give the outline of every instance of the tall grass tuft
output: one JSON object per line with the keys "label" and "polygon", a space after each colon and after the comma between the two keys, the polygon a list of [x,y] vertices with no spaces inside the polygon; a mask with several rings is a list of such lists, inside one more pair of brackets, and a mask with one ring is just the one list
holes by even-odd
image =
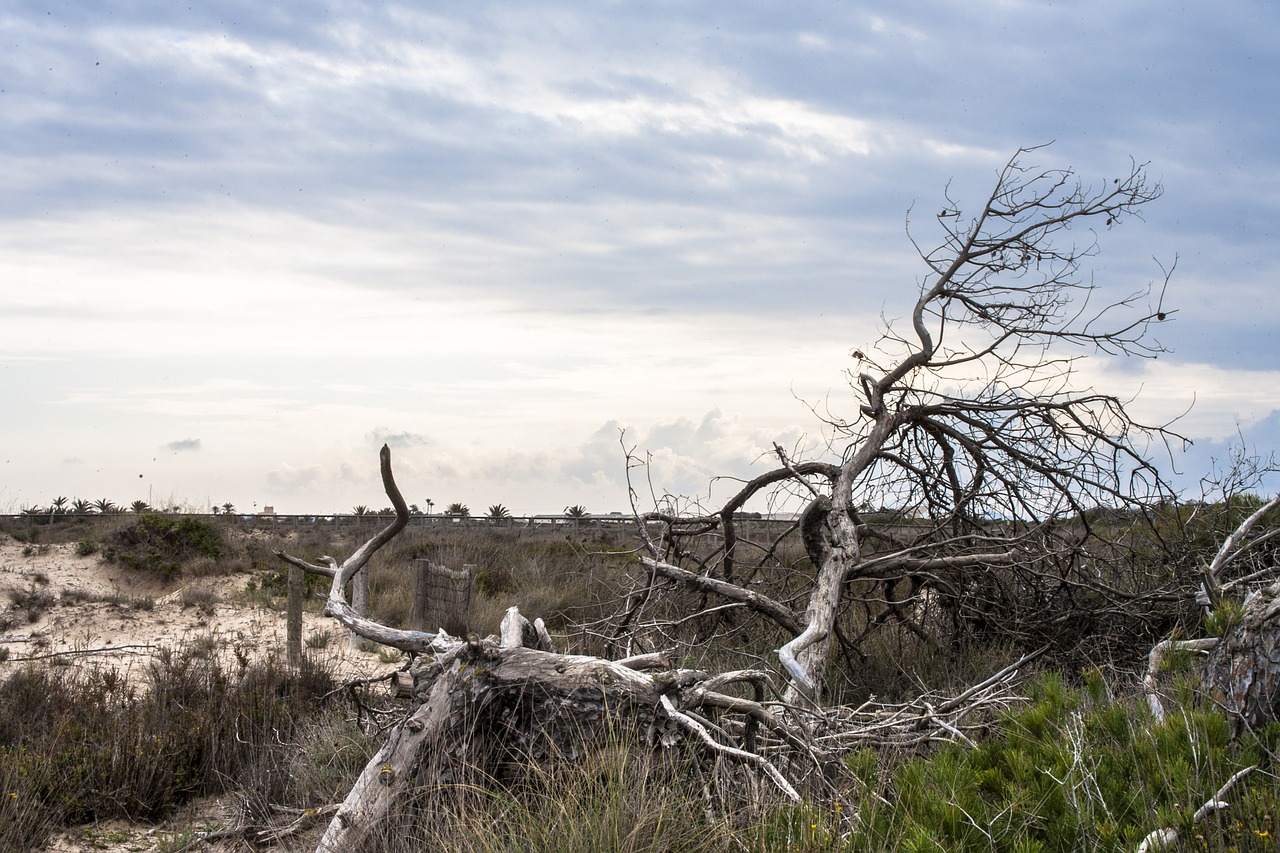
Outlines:
{"label": "tall grass tuft", "polygon": [[36,848],[51,829],[113,818],[153,821],[195,796],[235,789],[246,779],[275,779],[263,792],[269,796],[284,795],[289,780],[279,771],[279,744],[306,728],[320,698],[334,686],[330,673],[308,661],[295,671],[276,659],[227,667],[215,657],[194,649],[160,652],[150,666],[148,684],[137,686],[112,668],[25,668],[0,683],[0,849],[18,851]]}
{"label": "tall grass tuft", "polygon": [[463,853],[506,851],[525,853],[596,853],[603,850],[624,853],[707,853],[737,849],[728,821],[708,818],[708,793],[686,769],[651,750],[626,745],[621,737],[575,760],[522,767],[518,781],[436,786],[422,790],[419,801],[403,809],[392,826],[370,839],[374,849],[388,853],[416,853],[427,850],[448,850]]}

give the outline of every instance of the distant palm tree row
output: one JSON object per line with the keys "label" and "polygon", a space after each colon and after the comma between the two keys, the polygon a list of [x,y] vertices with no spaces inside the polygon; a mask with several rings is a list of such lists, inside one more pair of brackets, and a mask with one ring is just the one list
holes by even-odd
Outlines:
{"label": "distant palm tree row", "polygon": [[[471,510],[465,503],[454,502],[446,505],[442,514],[447,517],[464,518],[471,518]],[[492,520],[501,520],[513,518],[511,511],[500,502],[488,508],[485,518]],[[376,514],[381,515],[394,515],[395,509],[388,507],[376,512],[366,505],[357,505],[352,510],[353,514],[359,516]],[[564,515],[569,518],[581,519],[589,516],[588,510],[580,504],[565,508]],[[410,515],[418,516],[424,514],[417,504],[409,504]],[[430,509],[435,503],[430,500],[425,501],[428,509],[425,514],[430,515]]]}
{"label": "distant palm tree row", "polygon": [[[21,509],[23,515],[37,516],[90,515],[108,515],[128,512],[141,513],[157,511],[147,501],[136,500],[126,507],[118,505],[107,499],[92,501],[77,498],[73,500],[58,495],[47,507],[33,506]],[[449,517],[462,518],[471,518],[471,511],[465,503],[454,502],[446,505],[442,515]],[[485,517],[491,520],[500,520],[512,518],[512,512],[500,502],[489,507]],[[394,508],[388,507],[376,511],[366,505],[357,505],[351,510],[355,516],[374,515],[391,515],[395,513]],[[583,519],[590,515],[582,504],[565,507],[564,516],[573,519]],[[232,502],[211,507],[212,514],[235,515],[236,509]],[[411,504],[409,508],[411,515],[425,515],[417,504]],[[426,515],[430,515],[434,502],[428,498],[425,502],[427,508]],[[176,507],[158,511],[177,512]]]}
{"label": "distant palm tree row", "polygon": [[[143,513],[156,511],[171,512],[179,511],[177,507],[168,507],[157,511],[145,500],[136,500],[127,506],[118,505],[108,499],[100,499],[93,501],[78,498],[71,501],[64,496],[58,496],[46,507],[36,506],[24,507],[20,514],[34,516],[95,515],[110,515],[128,512]],[[232,514],[236,511],[232,503],[228,502],[220,506],[212,506],[213,514],[225,513]]]}
{"label": "distant palm tree row", "polygon": [[64,496],[57,496],[48,507],[31,506],[21,509],[22,514],[35,516],[50,515],[81,515],[98,514],[105,515],[121,513],[131,510],[135,512],[147,512],[152,508],[144,501],[135,501],[128,508],[119,506],[109,499],[100,499],[93,501],[78,498],[71,501]]}

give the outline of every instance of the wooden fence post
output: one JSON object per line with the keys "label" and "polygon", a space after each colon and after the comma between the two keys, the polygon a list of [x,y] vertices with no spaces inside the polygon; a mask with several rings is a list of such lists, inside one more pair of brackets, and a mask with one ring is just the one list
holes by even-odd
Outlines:
{"label": "wooden fence post", "polygon": [[291,564],[288,569],[287,592],[287,634],[286,638],[287,658],[290,665],[296,667],[300,665],[302,660],[302,614],[305,586],[305,574],[302,569]]}
{"label": "wooden fence post", "polygon": [[426,559],[418,559],[414,561],[414,578],[413,597],[410,622],[413,629],[432,632],[442,628],[454,636],[465,636],[471,597],[473,566],[467,565],[460,570],[452,570]]}

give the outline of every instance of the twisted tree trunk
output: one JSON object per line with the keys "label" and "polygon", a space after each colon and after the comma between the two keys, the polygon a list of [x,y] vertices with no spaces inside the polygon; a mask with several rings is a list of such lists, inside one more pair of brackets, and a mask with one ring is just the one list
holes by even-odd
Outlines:
{"label": "twisted tree trunk", "polygon": [[1226,711],[1240,727],[1257,727],[1280,717],[1280,580],[1250,594],[1244,601],[1242,618],[1210,651],[1204,669],[1203,692]]}
{"label": "twisted tree trunk", "polygon": [[322,837],[317,853],[347,853],[365,848],[389,828],[392,816],[414,789],[446,788],[481,781],[513,779],[524,767],[553,757],[575,757],[605,733],[606,722],[625,721],[638,732],[653,726],[662,689],[659,679],[608,661],[525,648],[503,648],[492,641],[451,642],[453,646],[417,672],[415,710],[391,732],[390,738],[364,770]]}
{"label": "twisted tree trunk", "polygon": [[[333,818],[317,849],[318,853],[353,853],[378,843],[379,836],[390,828],[398,805],[408,802],[414,793],[476,781],[506,780],[525,766],[552,758],[576,758],[605,736],[621,730],[652,747],[673,747],[691,733],[697,742],[733,763],[754,765],[793,801],[800,799],[795,788],[770,761],[755,751],[757,730],[764,726],[778,739],[808,748],[760,702],[767,673],[747,670],[712,676],[698,670],[672,669],[662,655],[652,654],[617,661],[556,653],[541,619],[531,623],[510,607],[496,637],[459,639],[441,630],[436,633],[392,629],[358,614],[346,600],[344,587],[408,522],[408,509],[391,474],[389,447],[381,450],[382,481],[398,517],[341,564],[326,556],[318,566],[280,552],[276,555],[292,566],[333,578],[324,611],[358,635],[420,656],[414,665],[414,708],[390,733],[387,742],[366,767]],[[756,700],[740,698],[720,691],[737,683],[751,684]],[[714,736],[691,711],[719,718]],[[725,742],[726,735],[741,743],[742,747]]]}

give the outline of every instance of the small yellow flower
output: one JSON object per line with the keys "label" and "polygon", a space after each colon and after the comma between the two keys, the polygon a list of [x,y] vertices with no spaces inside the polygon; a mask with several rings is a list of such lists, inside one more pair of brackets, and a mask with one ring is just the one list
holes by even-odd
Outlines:
{"label": "small yellow flower", "polygon": [[1256,832],[1256,834],[1259,838],[1264,840],[1269,838],[1270,836],[1269,832],[1265,830],[1261,830]]}

